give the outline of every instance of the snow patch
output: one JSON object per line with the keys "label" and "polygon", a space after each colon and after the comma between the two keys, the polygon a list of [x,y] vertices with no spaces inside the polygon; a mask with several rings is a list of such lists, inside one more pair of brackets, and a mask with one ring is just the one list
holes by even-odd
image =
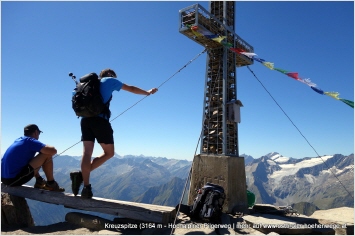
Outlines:
{"label": "snow patch", "polygon": [[269,153],[267,156],[272,160],[276,162],[274,163],[284,163],[288,161],[289,161],[290,158],[289,157],[285,157],[280,154],[276,152],[272,152],[274,153]]}
{"label": "snow patch", "polygon": [[314,184],[315,182],[315,177],[313,175],[309,174],[305,174],[304,176],[309,183]]}
{"label": "snow patch", "polygon": [[276,165],[276,163],[272,160],[267,160],[267,163],[270,165]]}
{"label": "snow patch", "polygon": [[338,169],[333,166],[331,169],[324,170],[321,172],[325,173],[328,173],[333,175],[336,174],[334,175],[339,175],[349,170],[353,170],[354,169],[354,165],[351,165],[347,166],[343,169]]}
{"label": "snow patch", "polygon": [[322,159],[318,157],[313,158],[296,163],[292,164],[283,164],[279,165],[281,168],[281,170],[276,171],[271,174],[270,177],[271,178],[275,180],[275,182],[277,182],[281,181],[281,177],[293,175],[298,171],[303,168],[306,168],[321,164],[328,159],[332,158],[334,156],[328,155],[330,156],[323,156]]}
{"label": "snow patch", "polygon": [[289,157],[285,157],[281,156],[282,157],[277,158],[276,162],[279,163],[284,163],[289,161],[291,159]]}
{"label": "snow patch", "polygon": [[270,159],[274,160],[280,157],[281,157],[281,155],[277,153],[276,153],[272,155],[271,154]]}
{"label": "snow patch", "polygon": [[282,156],[280,154],[276,152],[273,152],[266,155],[266,156],[273,160],[274,159],[279,158],[277,157]]}

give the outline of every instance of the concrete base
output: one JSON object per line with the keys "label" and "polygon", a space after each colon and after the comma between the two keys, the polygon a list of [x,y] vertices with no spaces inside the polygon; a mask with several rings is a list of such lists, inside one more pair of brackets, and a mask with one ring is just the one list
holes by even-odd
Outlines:
{"label": "concrete base", "polygon": [[208,182],[222,186],[225,190],[226,196],[223,207],[223,212],[232,214],[239,212],[248,213],[247,197],[246,180],[244,158],[242,157],[238,157],[219,155],[212,155],[200,154],[195,156],[193,162],[189,196],[188,201],[188,205],[192,205],[194,200],[197,195],[196,190],[204,186]]}

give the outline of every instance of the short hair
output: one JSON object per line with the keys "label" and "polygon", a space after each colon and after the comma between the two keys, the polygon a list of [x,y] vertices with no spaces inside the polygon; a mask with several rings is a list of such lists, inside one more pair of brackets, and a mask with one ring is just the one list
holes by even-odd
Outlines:
{"label": "short hair", "polygon": [[115,72],[111,69],[107,68],[109,69],[104,69],[101,71],[99,76],[100,78],[109,77],[114,76],[112,77],[117,77]]}

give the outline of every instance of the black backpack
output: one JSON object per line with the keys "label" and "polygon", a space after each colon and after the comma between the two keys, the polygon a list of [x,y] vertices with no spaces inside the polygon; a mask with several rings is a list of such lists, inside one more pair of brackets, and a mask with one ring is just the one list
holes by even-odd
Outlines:
{"label": "black backpack", "polygon": [[111,101],[112,95],[107,103],[104,103],[100,91],[100,81],[96,73],[90,73],[80,78],[80,83],[78,83],[75,89],[75,93],[72,98],[72,107],[75,113],[79,117],[92,117],[96,116],[100,114],[104,114],[108,118],[110,117],[109,102]]}
{"label": "black backpack", "polygon": [[220,220],[220,216],[222,212],[222,208],[224,203],[225,197],[224,188],[218,185],[210,183],[208,183],[197,191],[197,195],[194,200],[193,204],[190,208],[190,218],[199,218],[204,220],[208,220],[212,222],[217,222]]}

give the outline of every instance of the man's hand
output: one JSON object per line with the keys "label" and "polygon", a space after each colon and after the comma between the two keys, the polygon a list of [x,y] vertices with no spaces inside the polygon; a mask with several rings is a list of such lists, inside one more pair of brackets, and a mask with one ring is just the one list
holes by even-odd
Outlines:
{"label": "man's hand", "polygon": [[158,90],[157,88],[153,88],[147,91],[149,94],[148,95],[156,93]]}

